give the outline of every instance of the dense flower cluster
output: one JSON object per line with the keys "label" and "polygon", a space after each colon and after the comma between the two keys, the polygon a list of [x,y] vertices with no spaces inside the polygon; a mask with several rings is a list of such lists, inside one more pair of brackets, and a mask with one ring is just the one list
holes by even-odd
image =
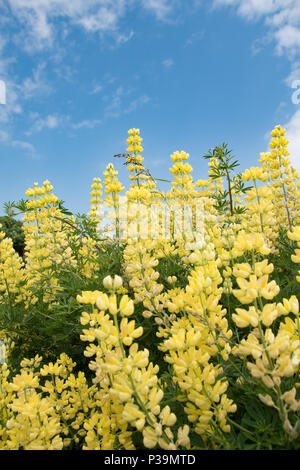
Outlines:
{"label": "dense flower cluster", "polygon": [[[279,446],[297,446],[300,438],[300,380],[300,316],[299,312],[300,280],[300,194],[299,175],[290,162],[285,129],[277,126],[272,132],[269,152],[261,153],[258,165],[231,177],[232,168],[221,148],[209,155],[207,178],[194,180],[188,152],[176,151],[171,156],[171,187],[166,191],[161,190],[144,163],[142,140],[139,129],[129,129],[125,164],[129,174],[129,187],[125,189],[112,162],[107,166],[102,177],[94,177],[91,187],[90,212],[82,217],[71,215],[54,194],[49,180],[26,191],[27,200],[17,207],[24,212],[25,253],[23,259],[15,252],[12,241],[0,232],[0,450],[56,450],[69,449],[100,450],[241,448],[255,446],[269,430],[276,430]],[[259,435],[247,427],[252,401],[257,410],[263,408],[268,423]]]}

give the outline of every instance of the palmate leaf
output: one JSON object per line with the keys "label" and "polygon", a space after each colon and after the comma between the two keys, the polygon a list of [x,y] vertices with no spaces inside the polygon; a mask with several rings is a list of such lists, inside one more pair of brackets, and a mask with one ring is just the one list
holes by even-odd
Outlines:
{"label": "palmate leaf", "polygon": [[228,166],[228,169],[232,170],[237,167],[239,166],[239,165],[238,161],[236,161],[232,163]]}
{"label": "palmate leaf", "polygon": [[21,198],[16,204],[14,201],[13,206],[13,207],[19,211],[19,212],[24,213],[33,209],[28,209],[27,205],[26,204],[28,200]]}
{"label": "palmate leaf", "polygon": [[243,187],[243,191],[245,192],[250,190],[254,188],[254,186],[246,186],[248,187]]}
{"label": "palmate leaf", "polygon": [[61,200],[59,200],[58,207],[59,210],[65,215],[72,216],[73,214],[73,213],[63,206],[63,205],[65,201]]}
{"label": "palmate leaf", "polygon": [[16,213],[14,209],[14,201],[10,202],[9,200],[8,202],[4,202],[3,207],[5,214],[9,217],[13,217],[17,214]]}
{"label": "palmate leaf", "polygon": [[216,167],[212,168],[214,172],[214,173],[210,175],[211,179],[217,179],[222,177],[223,175],[223,173],[221,172],[219,167]]}
{"label": "palmate leaf", "polygon": [[246,212],[246,208],[240,206],[236,206],[234,209],[234,213],[238,215],[243,214]]}

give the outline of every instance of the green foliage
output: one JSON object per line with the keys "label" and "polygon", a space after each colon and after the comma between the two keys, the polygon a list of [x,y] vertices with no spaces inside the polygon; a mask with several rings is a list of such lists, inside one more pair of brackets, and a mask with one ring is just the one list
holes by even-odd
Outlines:
{"label": "green foliage", "polygon": [[22,222],[19,221],[9,216],[0,217],[1,230],[5,233],[7,237],[12,239],[14,248],[19,255],[22,256],[24,255],[24,233],[22,229]]}
{"label": "green foliage", "polygon": [[215,206],[220,214],[230,214],[230,216],[243,214],[245,212],[245,208],[239,205],[234,205],[234,194],[243,195],[252,187],[246,187],[242,179],[241,173],[237,173],[233,175],[233,173],[239,165],[238,160],[234,160],[235,157],[232,154],[232,150],[228,149],[228,144],[224,143],[210,150],[207,154],[203,155],[206,160],[210,160],[210,177],[213,181],[218,179],[225,178],[227,182],[228,188],[224,190],[218,190],[213,197],[216,202]]}
{"label": "green foliage", "polygon": [[[89,360],[83,354],[86,344],[79,339],[83,329],[80,320],[83,307],[77,300],[77,296],[83,291],[103,290],[103,279],[107,276],[121,275],[130,298],[134,297],[133,291],[126,281],[123,270],[123,248],[117,243],[104,243],[97,252],[95,275],[90,278],[79,273],[76,267],[62,265],[53,267],[60,289],[56,294],[55,302],[44,303],[42,289],[36,286],[37,303],[25,310],[22,303],[15,305],[13,309],[9,309],[9,298],[0,304],[0,330],[7,332],[15,344],[10,361],[11,370],[17,374],[22,358],[42,355],[44,362],[54,362],[64,352],[76,362],[78,370],[83,370],[90,382],[93,376],[88,367]],[[232,430],[227,434],[216,428],[215,434],[208,444],[199,435],[191,433],[191,445],[198,449],[265,450],[300,449],[300,440],[289,441],[283,430],[277,411],[264,405],[258,398],[258,393],[266,393],[260,382],[252,377],[245,363],[233,355],[227,360],[221,361],[225,376],[229,382],[228,395],[237,405],[237,413],[231,418],[227,418]],[[157,326],[153,320],[142,317],[143,305],[136,303],[134,318],[137,326],[143,326],[144,333],[139,344],[140,349],[149,348],[150,360],[160,368],[160,378],[164,391],[163,407],[168,404],[177,417],[178,426],[182,424],[184,415],[184,404],[178,400],[179,388],[173,381],[171,368],[166,362],[158,346],[161,340],[157,336]],[[288,239],[286,231],[282,231],[279,240],[279,253],[270,255],[269,260],[274,266],[272,277],[280,287],[280,293],[277,298],[277,303],[295,294],[300,299],[300,287],[296,280],[297,266],[290,260],[297,244]],[[183,288],[187,285],[189,274],[194,265],[183,263],[179,255],[169,255],[160,259],[156,268],[159,274],[159,280],[166,289]],[[66,217],[71,214],[63,205],[62,200],[59,207],[66,219],[61,219],[72,232],[82,237],[91,238],[100,243],[102,237],[97,232],[95,225],[85,215],[77,214],[72,222]],[[221,301],[223,307],[227,309],[227,319],[233,334],[232,343],[236,344],[249,334],[248,329],[238,330],[231,317],[236,308],[241,306],[234,294],[223,294]],[[235,168],[235,162],[227,166],[230,157],[226,146],[214,151],[213,155],[224,161],[216,172],[216,176]],[[0,219],[4,230],[14,241],[19,239],[13,234],[22,231],[22,224],[7,216]],[[229,180],[230,187],[243,192],[244,188],[240,178]],[[228,191],[220,195],[220,205],[229,208]],[[136,448],[143,448],[140,433],[136,432],[133,437]],[[26,207],[25,201],[13,205],[14,209],[21,211]],[[176,276],[176,283],[171,286],[168,281],[168,276]],[[76,243],[71,249],[76,253]],[[237,261],[246,262],[246,258]]]}

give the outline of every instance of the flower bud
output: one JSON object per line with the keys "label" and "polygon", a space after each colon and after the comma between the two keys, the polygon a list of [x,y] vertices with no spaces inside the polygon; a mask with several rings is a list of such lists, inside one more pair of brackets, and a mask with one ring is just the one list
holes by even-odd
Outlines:
{"label": "flower bud", "polygon": [[111,290],[113,285],[113,281],[111,276],[109,275],[110,276],[106,276],[103,280],[103,285],[106,289]]}
{"label": "flower bud", "polygon": [[106,294],[101,294],[98,298],[97,296],[96,304],[99,310],[107,310],[108,306],[108,298]]}

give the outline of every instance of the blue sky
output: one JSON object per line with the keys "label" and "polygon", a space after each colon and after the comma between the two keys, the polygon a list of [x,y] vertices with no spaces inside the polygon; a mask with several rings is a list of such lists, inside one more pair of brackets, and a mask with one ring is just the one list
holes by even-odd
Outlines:
{"label": "blue sky", "polygon": [[71,0],[1,0],[0,8],[0,80],[6,84],[6,104],[0,104],[0,152],[1,157],[0,190],[0,214],[4,202],[21,199],[27,188],[36,181],[41,183],[48,178],[54,186],[54,192],[73,211],[86,212],[89,207],[89,191],[93,177],[100,176],[109,162],[113,161],[122,181],[128,185],[128,177],[121,160],[113,159],[113,155],[126,150],[127,129],[139,127],[143,138],[145,164],[156,177],[169,179],[170,154],[177,150],[184,150],[190,154],[195,177],[206,178],[207,162],[200,157],[210,148],[226,141],[240,161],[242,170],[258,163],[259,153],[268,150],[269,132],[279,123],[287,128],[293,164],[300,169],[300,0]]}

